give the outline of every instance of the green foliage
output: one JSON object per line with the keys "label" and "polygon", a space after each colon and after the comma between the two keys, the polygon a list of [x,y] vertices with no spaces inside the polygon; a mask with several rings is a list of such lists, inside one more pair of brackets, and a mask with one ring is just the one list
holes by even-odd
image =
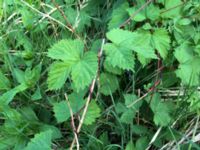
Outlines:
{"label": "green foliage", "polygon": [[152,99],[151,106],[150,106],[154,114],[154,121],[156,125],[166,126],[170,123],[172,118],[171,119],[171,115],[170,117],[171,110],[173,110],[173,105],[171,105],[168,103],[161,102],[161,99],[159,94],[156,94]]}
{"label": "green foliage", "polygon": [[158,51],[163,59],[165,59],[167,57],[168,51],[170,47],[170,39],[166,30],[164,29],[156,29],[152,36],[153,43],[153,47],[157,50],[158,50]]}
{"label": "green foliage", "polygon": [[46,132],[42,132],[40,133],[35,135],[33,139],[31,139],[31,140],[28,144],[26,148],[25,146],[25,150],[32,150],[36,149],[41,150],[51,150],[51,139],[52,135],[51,137],[52,132],[50,131],[44,131]]}
{"label": "green foliage", "polygon": [[[114,67],[118,67],[122,69],[133,70],[134,66],[134,56],[132,53],[131,49],[128,49],[130,48],[125,46],[131,42],[132,42],[133,36],[134,36],[131,32],[122,30],[120,29],[114,29],[107,33],[107,38],[113,42],[114,43],[107,43],[104,47],[106,55],[107,55],[106,60],[107,61]],[[122,36],[123,38],[120,37]]]}
{"label": "green foliage", "polygon": [[10,82],[8,78],[0,71],[0,89],[3,90],[8,90],[10,87]]}
{"label": "green foliage", "polygon": [[[53,109],[55,116],[56,119],[58,123],[63,122],[69,119],[71,115],[70,114],[70,110],[66,100],[62,100],[64,101],[54,103],[53,105]],[[70,106],[74,114],[75,114],[84,106],[84,102],[83,98],[80,95],[72,94],[70,95],[69,96],[69,100]]]}
{"label": "green foliage", "polygon": [[[69,73],[70,73],[76,89],[77,89],[78,92],[80,89],[83,89],[89,85],[94,77],[97,69],[97,58],[94,52],[83,52],[83,48],[84,48],[83,44],[84,43],[79,40],[63,40],[53,45],[53,46],[48,52],[48,56],[56,60],[62,60],[62,63],[57,61],[58,62],[54,63],[50,70],[48,80],[48,85],[49,89],[57,89],[61,88],[64,84],[67,78]],[[59,80],[55,80],[58,79],[59,77]]]}
{"label": "green foliage", "polygon": [[101,113],[100,115],[101,111],[99,107],[93,99],[92,101],[89,105],[88,110],[86,114],[86,116],[84,122],[85,125],[89,125],[93,124],[98,117],[100,117]]}
{"label": "green foliage", "polygon": [[122,2],[124,3],[118,2],[120,3],[117,3],[113,6],[114,8],[112,12],[111,18],[108,24],[108,29],[111,30],[111,29],[119,27],[128,17],[128,15],[126,11],[126,8],[127,10],[129,4],[126,2]]}
{"label": "green foliage", "polygon": [[[158,149],[163,149],[164,145],[167,149],[199,149],[198,143],[193,142],[199,130],[200,100],[199,86],[200,82],[200,25],[200,5],[199,0],[158,0],[154,1],[138,0],[78,0],[45,0],[0,0],[0,150],[47,150],[56,149],[61,150],[68,149],[77,132],[80,149],[93,150],[116,150],[120,149],[131,150]],[[76,131],[79,125],[82,125],[80,131]],[[81,119],[86,109],[85,118]],[[187,136],[192,131],[193,136]],[[70,107],[65,96],[67,95]],[[73,121],[70,111],[72,109]],[[75,141],[74,150],[77,145]]]}
{"label": "green foliage", "polygon": [[100,92],[105,95],[109,95],[115,92],[119,86],[118,80],[116,76],[111,74],[106,73],[102,73],[100,76],[100,87],[101,85],[100,90]]}

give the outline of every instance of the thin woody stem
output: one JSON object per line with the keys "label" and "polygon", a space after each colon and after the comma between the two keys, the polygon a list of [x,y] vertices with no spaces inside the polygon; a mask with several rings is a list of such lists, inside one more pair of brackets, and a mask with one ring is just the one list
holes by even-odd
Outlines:
{"label": "thin woody stem", "polygon": [[[89,104],[91,100],[94,89],[95,84],[98,76],[100,66],[99,68],[99,65],[97,71],[96,75],[91,84],[88,97],[87,96],[87,100],[85,106],[83,110],[83,114],[82,115],[78,126],[76,132],[78,134],[80,133],[81,129],[82,126],[87,112],[89,105]],[[103,38],[101,48],[98,54],[98,59],[101,59],[102,54],[103,50],[103,46],[105,41]],[[70,149],[71,150],[72,150],[76,141],[76,139],[74,138],[71,144]]]}
{"label": "thin woody stem", "polygon": [[63,11],[55,1],[56,0],[51,0],[54,5],[60,13],[64,19],[66,23],[67,27],[69,27],[70,28],[72,33],[78,38],[80,39],[79,35],[76,33],[73,27],[68,20],[64,12]]}
{"label": "thin woody stem", "polygon": [[153,0],[149,0],[144,4],[136,11],[124,22],[120,25],[120,28],[124,27],[124,26],[130,22],[131,20],[132,19],[141,11],[147,7]]}
{"label": "thin woody stem", "polygon": [[[77,150],[79,150],[79,146],[80,148],[79,143],[79,142],[76,129],[74,121],[73,112],[72,108],[71,108],[69,100],[67,95],[65,92],[65,98],[67,102],[70,113],[71,119],[71,125],[73,130],[74,136],[76,143]],[[70,150],[72,150],[71,148]]]}

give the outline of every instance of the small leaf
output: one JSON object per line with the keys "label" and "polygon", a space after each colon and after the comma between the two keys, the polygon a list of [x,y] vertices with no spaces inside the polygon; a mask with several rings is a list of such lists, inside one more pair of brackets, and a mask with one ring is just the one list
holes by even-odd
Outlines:
{"label": "small leaf", "polygon": [[129,141],[127,145],[126,146],[125,150],[137,150],[134,145],[132,141]]}
{"label": "small leaf", "polygon": [[[180,5],[182,4],[182,1],[180,0],[166,0],[164,2],[165,8],[164,11],[163,9],[164,13],[162,13],[162,17],[166,18],[170,18],[173,19],[179,16],[180,15],[181,7],[181,6],[178,5]],[[178,8],[177,6],[178,6],[179,6]]]}
{"label": "small leaf", "polygon": [[0,72],[0,90],[8,90],[10,87],[11,86],[10,83],[9,79],[1,72],[1,69]]}
{"label": "small leaf", "polygon": [[194,57],[193,59],[179,65],[179,69],[176,71],[176,75],[180,78],[181,78],[182,83],[185,85],[194,86],[198,86],[200,83],[200,68],[199,66],[200,62],[200,58],[198,57]]}
{"label": "small leaf", "polygon": [[143,137],[139,138],[136,142],[136,149],[139,150],[144,150],[148,147],[149,141],[147,137]]}
{"label": "small leaf", "polygon": [[[67,104],[66,100],[56,103],[53,104],[53,109],[55,117],[58,123],[60,123],[66,121],[70,118],[71,115],[70,114],[69,108]],[[73,112],[74,113],[78,112],[84,105],[84,101],[82,97],[82,96],[78,95],[80,94],[73,93],[72,94],[68,96],[71,108]]]}
{"label": "small leaf", "polygon": [[[77,10],[71,7],[67,7],[67,9],[65,9],[65,13],[70,23],[77,32],[83,32],[86,26],[89,27],[91,24],[91,18],[90,14],[85,10],[87,9],[82,9],[77,12]],[[70,5],[72,5],[71,3]]]}
{"label": "small leaf", "polygon": [[[125,104],[127,106],[128,106],[133,103],[134,103],[134,100],[135,102],[138,98],[136,95],[132,94],[124,94]],[[136,111],[138,111],[143,102],[144,101],[140,101],[138,102],[133,105],[131,106],[133,107],[129,107],[132,109]]]}
{"label": "small leaf", "polygon": [[133,17],[132,18],[133,13],[134,15],[135,13],[138,9],[139,8],[133,7],[127,9],[128,12],[130,17],[132,17],[131,20],[133,20],[137,22],[141,22],[145,20],[146,19],[145,12],[144,10],[143,10],[138,13]]}
{"label": "small leaf", "polygon": [[100,118],[101,113],[100,115],[101,110],[97,104],[96,104],[95,100],[91,100],[90,104],[89,105],[88,110],[86,114],[86,116],[84,120],[84,124],[86,125],[90,125],[95,122],[95,121],[99,116]]}
{"label": "small leaf", "polygon": [[19,85],[12,89],[6,92],[2,95],[0,97],[0,104],[3,105],[7,105],[12,101],[16,94],[25,90],[28,88],[26,84],[23,84]]}
{"label": "small leaf", "polygon": [[131,124],[132,123],[134,118],[135,118],[136,113],[137,112],[131,109],[128,109],[124,112],[123,113],[120,118],[120,121],[126,124]]}
{"label": "small leaf", "polygon": [[24,150],[33,150],[37,149],[38,150],[51,150],[51,146],[52,132],[53,131],[49,130],[47,131],[41,132],[35,135],[34,138],[31,139],[31,140],[25,148]]}
{"label": "small leaf", "polygon": [[119,86],[118,80],[116,76],[111,74],[106,73],[102,73],[100,76],[100,92],[105,95],[109,95],[115,92]]}
{"label": "small leaf", "polygon": [[114,74],[119,75],[123,74],[122,73],[122,70],[118,67],[113,67],[108,61],[104,61],[104,67],[106,70],[107,71]]}
{"label": "small leaf", "polygon": [[52,132],[52,140],[57,139],[62,137],[61,131],[59,130],[60,129],[52,125],[42,124],[40,127],[40,131],[43,131],[41,132],[46,131],[47,131],[51,130]]}
{"label": "small leaf", "polygon": [[40,88],[38,87],[31,97],[31,101],[32,99],[33,101],[42,99],[42,94],[41,96]]}
{"label": "small leaf", "polygon": [[173,105],[169,104],[171,103],[161,102],[161,98],[159,94],[157,92],[153,97],[151,103],[150,108],[151,106],[151,108],[154,113],[154,121],[156,125],[165,126],[166,126],[171,122],[172,118],[170,114],[171,110],[173,110]]}
{"label": "small leaf", "polygon": [[127,18],[128,20],[128,13],[126,11],[127,7],[128,9],[129,4],[126,2],[123,3],[119,5],[114,8],[111,16],[111,19],[108,24],[108,29],[111,30],[111,29],[119,27]]}

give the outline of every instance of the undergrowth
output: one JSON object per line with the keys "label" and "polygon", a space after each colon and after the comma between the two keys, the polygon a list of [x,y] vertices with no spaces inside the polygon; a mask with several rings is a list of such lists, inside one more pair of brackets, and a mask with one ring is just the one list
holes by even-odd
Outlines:
{"label": "undergrowth", "polygon": [[71,0],[0,0],[0,137],[0,150],[64,150],[68,149],[105,150],[194,150],[199,149],[200,133],[199,115],[200,111],[200,25],[200,0],[194,0]]}

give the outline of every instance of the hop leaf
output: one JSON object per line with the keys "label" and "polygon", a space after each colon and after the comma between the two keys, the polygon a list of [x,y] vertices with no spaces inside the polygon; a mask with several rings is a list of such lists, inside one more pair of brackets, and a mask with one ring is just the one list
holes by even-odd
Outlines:
{"label": "hop leaf", "polygon": [[76,90],[78,91],[81,89],[83,89],[90,84],[90,83],[95,76],[97,68],[97,58],[94,52],[85,52],[84,54],[84,45],[82,41],[78,40],[63,40],[53,45],[53,47],[49,49],[48,54],[48,56],[52,58],[53,59],[60,60],[63,62],[57,62],[52,65],[49,73],[48,80],[48,85],[49,89],[53,90],[54,89],[56,90],[61,88],[65,82],[70,73],[71,74],[73,82],[74,82]]}

